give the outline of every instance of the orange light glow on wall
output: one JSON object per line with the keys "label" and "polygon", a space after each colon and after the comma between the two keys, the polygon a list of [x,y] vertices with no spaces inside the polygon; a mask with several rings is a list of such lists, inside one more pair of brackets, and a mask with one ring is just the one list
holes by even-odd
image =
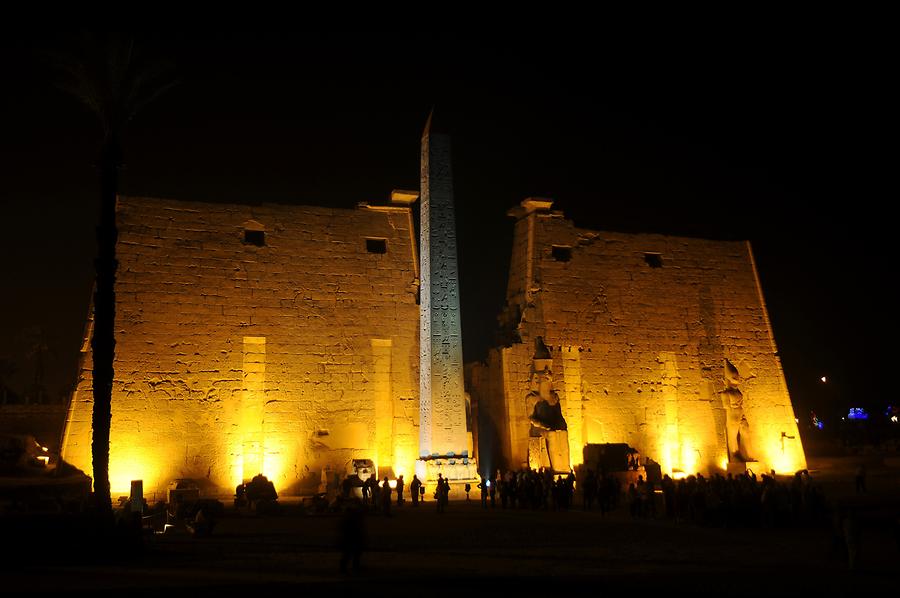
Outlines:
{"label": "orange light glow on wall", "polygon": [[162,474],[167,465],[165,456],[141,446],[125,441],[121,438],[112,438],[110,449],[110,465],[109,474],[111,493],[114,496],[130,494],[131,481],[139,479],[144,481],[144,488],[163,488],[168,481],[162,479]]}
{"label": "orange light glow on wall", "polygon": [[798,434],[789,434],[785,432],[778,432],[778,437],[774,432],[764,445],[762,458],[765,462],[768,469],[774,469],[777,474],[784,475],[792,474],[806,467],[805,460]]}
{"label": "orange light glow on wall", "polygon": [[287,483],[287,463],[285,457],[285,448],[282,443],[267,437],[265,448],[265,457],[262,472],[267,478],[275,484],[276,488],[283,488]]}
{"label": "orange light glow on wall", "polygon": [[697,473],[698,459],[698,453],[693,442],[689,439],[684,439],[681,444],[681,465],[680,469],[691,474]]}
{"label": "orange light glow on wall", "polygon": [[396,477],[404,476],[404,480],[410,480],[414,472],[415,459],[414,456],[416,449],[408,443],[396,443],[394,449],[394,455],[393,472]]}

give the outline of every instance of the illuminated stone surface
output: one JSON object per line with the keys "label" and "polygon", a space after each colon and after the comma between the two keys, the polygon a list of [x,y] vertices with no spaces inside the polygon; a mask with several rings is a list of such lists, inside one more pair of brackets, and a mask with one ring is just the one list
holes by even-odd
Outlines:
{"label": "illuminated stone surface", "polygon": [[584,443],[626,443],[661,464],[664,472],[722,470],[727,461],[726,414],[720,394],[725,390],[726,359],[740,371],[743,407],[756,466],[787,473],[805,467],[805,460],[749,244],[654,235],[599,232],[577,228],[560,213],[550,211],[551,201],[530,199],[509,213],[516,218],[506,309],[500,320],[508,346],[492,349],[486,363],[467,367],[468,383],[495,443],[483,438],[482,447],[495,447],[491,457],[484,449],[479,459],[495,470],[501,458],[512,468],[527,464],[530,426],[527,404],[534,338],[541,335],[552,351],[555,382],[569,427],[570,457],[574,466],[581,462]]}
{"label": "illuminated stone surface", "polygon": [[[438,470],[451,479],[470,479],[475,476],[474,455],[470,455],[467,434],[457,254],[449,137],[433,130],[430,116],[422,137],[421,182],[421,262],[420,347],[421,354],[419,456],[426,459],[437,459],[416,466],[427,479],[435,479]],[[426,471],[426,465],[435,471]]]}
{"label": "illuminated stone surface", "polygon": [[[111,478],[114,494],[127,494],[130,479],[143,479],[146,493],[161,492],[173,478],[195,477],[227,490],[261,470],[284,492],[318,486],[323,467],[342,473],[350,458],[376,458],[380,475],[411,474],[418,452],[418,319],[415,251],[409,206],[367,207],[351,210],[269,205],[231,205],[138,198],[119,198],[119,223],[115,382],[112,407]],[[80,379],[70,408],[63,449],[65,458],[90,473],[91,365],[89,344],[84,345]],[[366,239],[386,240],[386,253],[369,253]],[[246,230],[264,233],[261,246],[258,237],[246,237]]]}

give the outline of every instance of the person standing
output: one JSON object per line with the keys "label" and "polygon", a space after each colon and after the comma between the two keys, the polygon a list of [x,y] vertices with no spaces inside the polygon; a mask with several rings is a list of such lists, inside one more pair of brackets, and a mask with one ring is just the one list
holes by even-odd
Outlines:
{"label": "person standing", "polygon": [[390,509],[392,494],[392,489],[390,488],[389,481],[387,476],[385,476],[383,482],[381,489],[381,498],[383,513],[387,518],[391,516]]}
{"label": "person standing", "polygon": [[367,482],[369,486],[369,490],[371,497],[371,503],[372,511],[377,514],[378,505],[380,500],[379,493],[379,487],[377,479],[375,473],[372,473]]}
{"label": "person standing", "polygon": [[340,522],[338,545],[341,551],[340,570],[342,574],[347,573],[347,567],[352,563],[353,573],[359,573],[361,556],[365,546],[366,537],[363,506],[350,503],[345,510]]}
{"label": "person standing", "polygon": [[487,498],[489,490],[488,487],[489,485],[487,481],[484,476],[481,476],[481,480],[477,487],[481,490],[481,504],[483,508],[487,508]]}
{"label": "person standing", "polygon": [[402,507],[404,498],[403,500],[404,482],[403,475],[400,475],[397,480],[397,488],[396,486],[397,493],[397,506]]}
{"label": "person standing", "polygon": [[362,502],[363,506],[367,507],[369,502],[369,491],[370,487],[367,480],[363,480],[361,488],[362,496]]}
{"label": "person standing", "polygon": [[418,507],[419,495],[421,484],[416,475],[414,474],[413,478],[410,484],[410,490],[413,507]]}
{"label": "person standing", "polygon": [[439,513],[443,512],[443,503],[442,499],[443,487],[443,479],[442,474],[438,473],[438,478],[436,484],[436,489],[434,495],[437,505],[437,512]]}

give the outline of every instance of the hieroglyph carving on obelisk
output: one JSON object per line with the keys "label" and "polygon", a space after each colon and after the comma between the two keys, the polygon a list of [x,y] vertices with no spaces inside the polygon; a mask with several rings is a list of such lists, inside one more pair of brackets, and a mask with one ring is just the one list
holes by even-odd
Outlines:
{"label": "hieroglyph carving on obelisk", "polygon": [[426,124],[421,143],[421,237],[420,360],[420,458],[469,458],[468,451],[457,254],[449,136],[432,131],[433,113]]}

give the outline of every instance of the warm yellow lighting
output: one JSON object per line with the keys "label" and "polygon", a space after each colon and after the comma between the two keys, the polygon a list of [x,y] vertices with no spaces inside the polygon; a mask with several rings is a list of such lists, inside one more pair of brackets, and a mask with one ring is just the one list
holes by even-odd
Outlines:
{"label": "warm yellow lighting", "polygon": [[229,473],[232,486],[236,486],[246,481],[243,476],[243,456],[241,448],[241,444],[239,440],[232,440],[232,441],[228,449],[228,454],[230,458]]}
{"label": "warm yellow lighting", "polygon": [[789,474],[794,472],[796,468],[792,466],[792,460],[786,455],[780,455],[775,457],[772,463],[772,469],[778,474]]}
{"label": "warm yellow lighting", "polygon": [[394,448],[393,472],[396,477],[403,476],[405,481],[408,483],[412,476],[415,461],[416,447],[412,446],[412,442],[396,442]]}
{"label": "warm yellow lighting", "polygon": [[49,456],[43,455],[39,455],[41,456],[37,456],[37,459],[42,462],[44,466],[48,465],[50,460]]}
{"label": "warm yellow lighting", "polygon": [[679,480],[684,479],[688,477],[687,473],[681,470],[677,469],[675,469],[672,473],[672,478],[675,480]]}
{"label": "warm yellow lighting", "polygon": [[242,466],[242,479],[249,479],[265,471],[265,435],[264,431],[265,409],[266,343],[265,337],[248,337],[243,337],[243,361],[242,365],[243,383],[240,404],[240,423]]}
{"label": "warm yellow lighting", "polygon": [[664,471],[673,472],[679,464],[675,463],[672,455],[677,452],[677,447],[673,446],[674,443],[668,439],[664,442],[661,467]]}
{"label": "warm yellow lighting", "polygon": [[161,479],[162,471],[172,468],[164,454],[133,444],[134,439],[119,436],[112,439],[110,449],[110,459],[109,474],[111,493],[116,494],[129,494],[132,480],[140,479],[144,481],[144,488],[153,488],[162,486],[166,481]]}
{"label": "warm yellow lighting", "polygon": [[764,470],[774,469],[777,474],[791,474],[805,467],[801,444],[795,433],[791,434],[782,431],[778,437],[774,436],[763,445],[764,449],[758,460],[765,465]]}
{"label": "warm yellow lighting", "polygon": [[827,380],[826,376],[823,376],[820,378],[821,382],[826,383],[827,381]]}
{"label": "warm yellow lighting", "polygon": [[264,459],[264,466],[262,472],[268,479],[274,483],[277,489],[282,488],[288,484],[287,473],[288,468],[286,462],[285,448],[282,442],[277,442],[276,439],[266,437],[266,447]]}
{"label": "warm yellow lighting", "polygon": [[695,473],[697,469],[698,454],[691,439],[683,439],[681,447],[681,465],[680,469],[686,472]]}
{"label": "warm yellow lighting", "polygon": [[728,468],[728,464],[729,462],[727,456],[723,457],[722,457],[719,463],[719,467],[723,470],[727,470]]}
{"label": "warm yellow lighting", "polygon": [[395,479],[393,480],[389,480],[388,484],[391,489],[396,489],[397,484],[397,480]]}

